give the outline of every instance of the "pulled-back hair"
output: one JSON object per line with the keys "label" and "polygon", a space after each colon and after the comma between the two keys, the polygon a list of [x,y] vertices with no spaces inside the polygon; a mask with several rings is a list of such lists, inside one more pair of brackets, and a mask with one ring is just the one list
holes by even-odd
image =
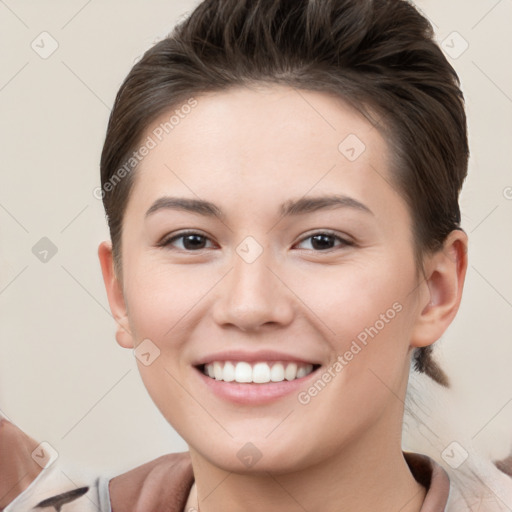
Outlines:
{"label": "pulled-back hair", "polygon": [[[260,84],[281,84],[299,89],[333,93],[355,107],[375,125],[388,143],[392,160],[391,172],[394,184],[408,204],[414,225],[415,253],[419,270],[424,254],[440,249],[450,231],[461,228],[458,198],[466,174],[469,154],[464,100],[457,74],[435,42],[431,24],[413,5],[404,0],[205,0],[165,38],[148,50],[130,72],[119,90],[111,113],[101,160],[102,197],[110,228],[116,271],[121,272],[122,221],[133,183],[133,174],[126,167],[149,125],[163,113],[186,103],[190,98],[207,92],[224,91],[233,86],[250,86]],[[432,347],[418,348],[414,357],[416,369],[429,375],[440,384],[448,386],[448,379],[432,358]]]}

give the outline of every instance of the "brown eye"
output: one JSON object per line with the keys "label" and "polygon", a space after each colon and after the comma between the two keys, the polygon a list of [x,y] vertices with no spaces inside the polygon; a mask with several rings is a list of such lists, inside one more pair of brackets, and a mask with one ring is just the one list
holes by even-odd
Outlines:
{"label": "brown eye", "polygon": [[[207,248],[207,244],[209,240],[207,237],[199,233],[192,232],[178,234],[172,237],[163,242],[161,245],[167,247],[174,246],[179,249],[186,251],[194,251],[203,249]],[[180,241],[180,245],[176,246],[176,242]]]}
{"label": "brown eye", "polygon": [[[300,242],[301,244],[305,242],[310,241],[310,247],[306,247],[307,249],[311,249],[315,251],[323,251],[333,249],[337,247],[343,248],[344,247],[353,245],[352,243],[344,239],[339,236],[332,233],[326,232],[320,232],[311,235],[305,238]],[[336,241],[340,242],[336,246]]]}

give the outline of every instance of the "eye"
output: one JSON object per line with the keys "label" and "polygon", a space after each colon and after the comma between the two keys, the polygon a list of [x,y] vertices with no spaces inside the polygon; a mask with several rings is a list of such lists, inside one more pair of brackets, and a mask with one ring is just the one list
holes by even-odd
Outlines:
{"label": "eye", "polygon": [[299,245],[304,243],[309,242],[310,247],[306,247],[306,249],[311,249],[317,252],[324,251],[336,248],[335,243],[339,241],[338,247],[341,248],[354,245],[353,243],[339,236],[334,233],[328,232],[318,232],[313,234],[312,234],[305,238],[303,238]]}
{"label": "eye", "polygon": [[[164,247],[173,247],[184,251],[191,252],[213,247],[211,240],[204,234],[190,231],[177,234],[165,239],[160,245]],[[353,243],[331,232],[319,232],[310,235],[302,239],[299,244],[309,243],[310,247],[302,247],[310,250],[314,250],[315,252],[326,251],[337,248],[341,248],[354,245]]]}
{"label": "eye", "polygon": [[[212,242],[209,238],[202,234],[197,232],[185,232],[178,234],[164,240],[160,245],[164,247],[169,247],[174,246],[178,249],[186,251],[195,251],[205,249],[207,242]],[[176,246],[177,241],[182,246]]]}

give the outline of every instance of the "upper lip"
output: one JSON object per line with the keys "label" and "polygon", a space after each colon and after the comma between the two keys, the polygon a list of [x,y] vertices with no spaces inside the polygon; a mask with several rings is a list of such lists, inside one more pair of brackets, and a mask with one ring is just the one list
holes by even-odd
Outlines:
{"label": "upper lip", "polygon": [[237,350],[228,350],[224,351],[208,354],[197,359],[193,364],[195,366],[199,366],[217,361],[227,361],[258,362],[277,361],[294,362],[300,364],[311,364],[315,365],[322,364],[314,359],[309,359],[291,354],[270,350],[260,350],[252,352]]}

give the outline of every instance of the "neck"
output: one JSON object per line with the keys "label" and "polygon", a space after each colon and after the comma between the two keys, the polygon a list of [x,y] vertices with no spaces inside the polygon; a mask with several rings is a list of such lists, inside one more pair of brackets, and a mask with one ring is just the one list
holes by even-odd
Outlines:
{"label": "neck", "polygon": [[264,471],[257,473],[241,474],[225,471],[213,465],[192,449],[191,454],[195,478],[195,484],[185,510],[197,510],[201,512],[223,512],[227,510],[243,510],[247,512],[273,512],[314,510],[318,512],[340,512],[357,510],[361,512],[388,511],[419,512],[425,498],[426,490],[413,477],[401,451],[399,435],[396,444],[369,442],[379,438],[368,431],[369,436],[351,443],[328,459],[293,472],[279,473]]}

